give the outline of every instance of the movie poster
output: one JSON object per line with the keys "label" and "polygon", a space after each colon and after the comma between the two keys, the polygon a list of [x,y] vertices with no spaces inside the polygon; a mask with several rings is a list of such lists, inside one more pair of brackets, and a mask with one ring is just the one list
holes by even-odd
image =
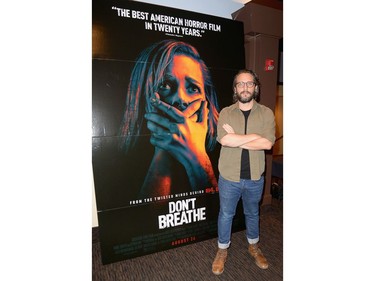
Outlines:
{"label": "movie poster", "polygon": [[[217,164],[221,146],[216,142],[216,126],[220,109],[232,103],[232,81],[236,72],[245,67],[243,24],[232,20],[171,8],[132,1],[116,0],[93,0],[92,13],[92,115],[93,121],[92,160],[103,265],[109,263],[186,245],[211,238],[217,237],[217,218],[219,210],[219,202],[217,182],[218,176]],[[233,231],[244,229],[244,222],[240,213],[234,220]]]}

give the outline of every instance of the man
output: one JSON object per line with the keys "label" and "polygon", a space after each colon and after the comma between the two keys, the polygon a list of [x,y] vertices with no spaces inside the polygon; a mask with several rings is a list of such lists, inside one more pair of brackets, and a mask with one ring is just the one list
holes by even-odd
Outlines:
{"label": "man", "polygon": [[218,183],[220,203],[220,210],[218,218],[218,250],[212,265],[213,274],[220,275],[224,270],[224,265],[227,258],[227,250],[230,245],[232,222],[235,214],[238,201],[242,198],[246,227],[246,234],[249,245],[248,249],[258,267],[268,269],[268,263],[261,251],[258,244],[259,238],[259,203],[262,197],[264,181],[265,161],[265,155],[264,150],[271,150],[275,140],[275,124],[273,112],[267,107],[256,102],[260,84],[257,76],[252,70],[240,70],[234,78],[233,86],[234,94],[233,98],[234,104],[225,108],[220,112],[217,129],[218,133],[217,140],[222,145],[219,160],[219,179]]}

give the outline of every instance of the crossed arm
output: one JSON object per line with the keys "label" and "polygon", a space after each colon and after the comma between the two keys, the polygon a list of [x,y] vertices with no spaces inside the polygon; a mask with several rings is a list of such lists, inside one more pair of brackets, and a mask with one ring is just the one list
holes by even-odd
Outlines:
{"label": "crossed arm", "polygon": [[233,128],[228,124],[223,124],[223,128],[228,134],[225,135],[220,141],[220,143],[224,146],[233,147],[237,147],[250,150],[268,150],[272,148],[272,142],[265,138],[257,134],[250,134],[244,135],[236,134]]}

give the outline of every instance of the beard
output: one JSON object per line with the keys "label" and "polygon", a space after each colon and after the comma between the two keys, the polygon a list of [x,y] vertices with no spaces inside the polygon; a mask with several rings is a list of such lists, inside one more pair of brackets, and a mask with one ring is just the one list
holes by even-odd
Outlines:
{"label": "beard", "polygon": [[243,103],[247,103],[251,102],[251,101],[254,97],[254,92],[252,93],[248,91],[244,91],[246,90],[243,91],[239,93],[237,91],[236,95],[238,99],[239,102]]}

